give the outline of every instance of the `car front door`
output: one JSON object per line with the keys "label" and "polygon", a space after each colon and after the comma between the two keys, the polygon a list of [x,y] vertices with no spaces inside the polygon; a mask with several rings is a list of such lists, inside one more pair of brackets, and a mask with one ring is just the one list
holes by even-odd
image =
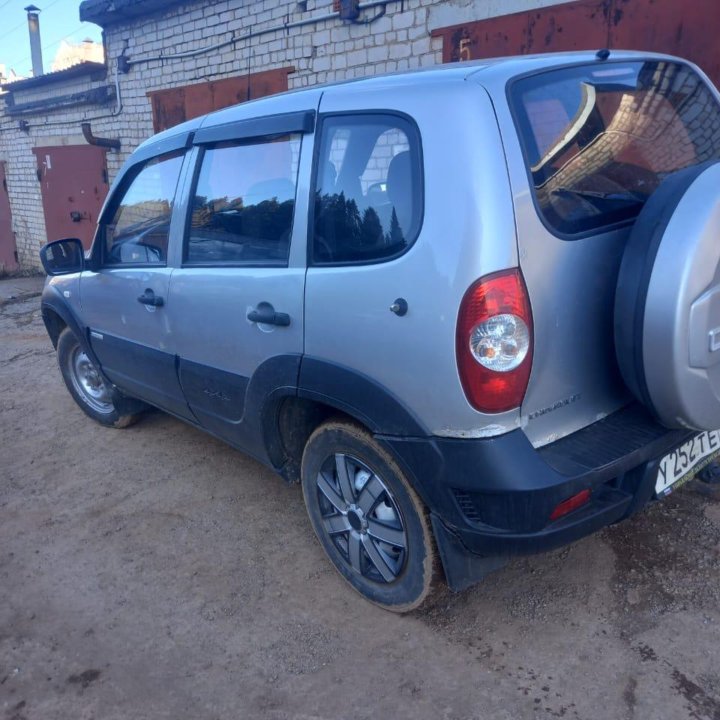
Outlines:
{"label": "car front door", "polygon": [[93,251],[93,258],[98,270],[83,272],[80,285],[82,311],[92,347],[107,377],[125,392],[184,418],[193,419],[185,401],[178,381],[167,316],[171,303],[168,293],[172,268],[167,264],[171,237],[182,234],[183,218],[173,217],[173,207],[185,156],[182,149],[140,161],[125,173],[103,213]]}
{"label": "car front door", "polygon": [[179,267],[170,278],[170,321],[177,355],[180,383],[192,412],[207,430],[264,460],[263,422],[272,398],[295,390],[303,344],[306,231],[315,108],[306,103],[319,100],[319,93],[304,93],[301,99],[306,105],[290,113],[274,114],[266,120],[243,118],[253,108],[236,107],[237,121],[198,131],[195,136],[196,171],[188,180],[186,229]]}

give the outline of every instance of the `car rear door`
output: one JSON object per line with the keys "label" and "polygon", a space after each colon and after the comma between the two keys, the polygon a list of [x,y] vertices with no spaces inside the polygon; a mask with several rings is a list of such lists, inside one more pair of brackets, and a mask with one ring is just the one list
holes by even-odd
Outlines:
{"label": "car rear door", "polygon": [[320,95],[319,91],[269,101],[268,117],[253,117],[257,106],[240,106],[224,112],[226,123],[201,128],[194,137],[195,174],[188,180],[185,195],[186,230],[177,269],[170,279],[170,324],[177,356],[180,382],[191,411],[206,429],[257,456],[263,456],[262,416],[273,393],[294,392],[303,348],[307,218],[315,113]]}
{"label": "car rear door", "polygon": [[522,408],[524,432],[536,446],[544,445],[603,418],[632,400],[617,366],[614,327],[628,318],[616,317],[614,310],[618,272],[632,224],[646,201],[666,177],[682,168],[717,159],[720,146],[716,102],[710,90],[689,65],[652,58],[646,60],[635,57],[599,63],[553,67],[514,79],[506,86],[504,77],[482,82],[494,97],[514,195],[520,264],[531,302],[534,326],[534,351],[532,373]]}
{"label": "car rear door", "polygon": [[112,382],[129,394],[182,417],[192,419],[178,382],[168,320],[170,278],[173,270],[167,259],[171,236],[182,235],[182,218],[172,215],[176,193],[186,154],[184,150],[174,150],[139,162],[126,171],[103,213],[93,249],[93,258],[98,270],[83,272],[80,283],[80,296],[83,318],[89,332],[90,343],[105,373]]}

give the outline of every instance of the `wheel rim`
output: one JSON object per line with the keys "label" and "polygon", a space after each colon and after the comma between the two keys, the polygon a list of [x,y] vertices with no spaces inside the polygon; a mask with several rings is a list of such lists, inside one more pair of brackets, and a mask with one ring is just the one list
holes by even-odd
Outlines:
{"label": "wheel rim", "polygon": [[357,458],[343,453],[337,453],[326,460],[317,476],[317,494],[321,512],[321,522],[323,531],[339,552],[347,566],[354,572],[371,581],[388,584],[394,582],[403,571],[407,557],[407,534],[402,515],[392,494],[381,478]]}
{"label": "wheel rim", "polygon": [[70,354],[68,360],[69,375],[76,391],[86,404],[98,412],[108,414],[114,411],[114,407],[111,400],[111,390],[104,381],[90,359],[80,347],[76,346]]}

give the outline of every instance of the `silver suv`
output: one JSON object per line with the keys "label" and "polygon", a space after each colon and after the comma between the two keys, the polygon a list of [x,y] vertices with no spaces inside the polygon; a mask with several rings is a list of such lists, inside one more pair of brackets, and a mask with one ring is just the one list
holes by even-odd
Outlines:
{"label": "silver suv", "polygon": [[441,572],[452,589],[464,588],[516,555],[556,548],[629,516],[647,503],[670,493],[720,453],[720,98],[703,73],[684,60],[660,55],[601,51],[467,63],[310,89],[246,103],[196,119],[153,137],[135,150],[113,183],[88,257],[76,239],[49,243],[40,253],[50,278],[41,299],[43,316],[69,391],[85,413],[106,426],[126,427],[152,405],[204,429],[273,468],[289,482],[299,481],[318,540],[342,576],[367,599],[393,611],[408,611],[423,603]]}

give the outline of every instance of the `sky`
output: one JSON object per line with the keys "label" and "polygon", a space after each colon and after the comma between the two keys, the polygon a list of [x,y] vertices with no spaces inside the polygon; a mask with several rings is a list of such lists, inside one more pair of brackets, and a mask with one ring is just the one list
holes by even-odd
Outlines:
{"label": "sky", "polygon": [[80,0],[0,0],[0,65],[5,65],[8,71],[13,68],[19,76],[27,76],[31,75],[31,63],[27,17],[24,7],[33,4],[41,10],[39,14],[41,42],[45,72],[49,71],[60,43],[64,39],[77,44],[87,37],[99,42],[101,38],[101,28],[91,23],[81,23],[79,19],[79,8]]}

